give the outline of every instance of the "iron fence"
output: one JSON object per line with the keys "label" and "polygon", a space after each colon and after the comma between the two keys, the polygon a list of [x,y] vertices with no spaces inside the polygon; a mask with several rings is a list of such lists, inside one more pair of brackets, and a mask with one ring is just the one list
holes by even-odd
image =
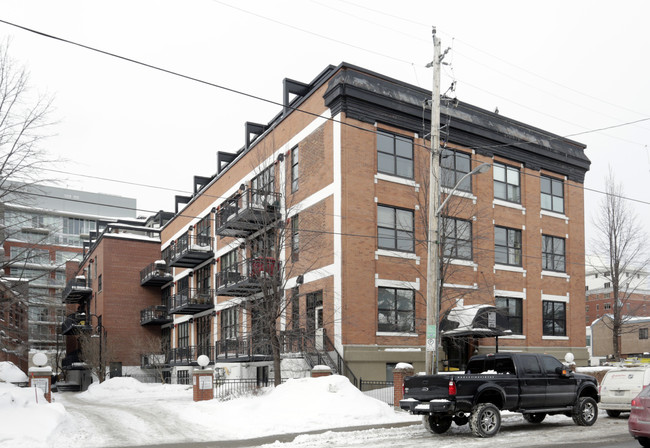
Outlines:
{"label": "iron fence", "polygon": [[372,381],[359,379],[359,387],[360,391],[367,395],[384,402],[391,406],[394,406],[394,383],[391,381]]}

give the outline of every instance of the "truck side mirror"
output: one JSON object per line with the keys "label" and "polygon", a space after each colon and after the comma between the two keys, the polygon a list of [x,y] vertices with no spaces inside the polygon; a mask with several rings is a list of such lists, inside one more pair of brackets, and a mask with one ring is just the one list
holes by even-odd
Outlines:
{"label": "truck side mirror", "polygon": [[556,373],[562,377],[569,377],[571,376],[571,372],[567,369],[562,367],[557,367],[555,370]]}

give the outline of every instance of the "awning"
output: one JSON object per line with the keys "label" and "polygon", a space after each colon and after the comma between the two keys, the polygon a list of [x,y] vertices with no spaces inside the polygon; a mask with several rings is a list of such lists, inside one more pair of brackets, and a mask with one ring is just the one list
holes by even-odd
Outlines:
{"label": "awning", "polygon": [[441,337],[448,337],[472,336],[477,338],[503,336],[512,334],[512,331],[508,329],[508,323],[507,316],[498,311],[496,307],[492,305],[470,305],[466,306],[458,306],[451,309],[446,312],[441,323]]}

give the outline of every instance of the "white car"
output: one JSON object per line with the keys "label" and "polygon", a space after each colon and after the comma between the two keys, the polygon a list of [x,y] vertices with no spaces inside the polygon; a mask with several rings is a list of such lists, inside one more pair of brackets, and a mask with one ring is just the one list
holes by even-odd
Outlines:
{"label": "white car", "polygon": [[606,410],[609,417],[618,417],[623,412],[630,412],[632,399],[638,395],[650,382],[650,368],[640,367],[633,367],[629,368],[619,368],[608,371],[604,377],[600,385],[600,408]]}

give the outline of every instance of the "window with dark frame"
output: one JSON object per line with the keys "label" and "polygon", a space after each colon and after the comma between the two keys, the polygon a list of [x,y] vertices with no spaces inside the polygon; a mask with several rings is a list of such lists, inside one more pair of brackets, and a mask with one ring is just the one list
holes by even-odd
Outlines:
{"label": "window with dark frame", "polygon": [[553,301],[543,301],[543,336],[566,336],[566,303]]}
{"label": "window with dark frame", "polygon": [[377,131],[377,162],[378,172],[405,178],[409,179],[413,179],[413,140],[405,137],[381,131]]}
{"label": "window with dark frame", "polygon": [[323,290],[318,291],[309,293],[306,294],[306,329],[308,334],[313,334],[316,328],[322,327],[322,322],[317,322],[316,320],[317,318],[316,311],[319,307],[322,308],[323,304]]}
{"label": "window with dark frame", "polygon": [[202,245],[206,245],[210,244],[211,228],[211,214],[208,214],[196,224],[196,240],[198,244]]}
{"label": "window with dark frame", "polygon": [[382,205],[378,205],[378,248],[397,250],[409,252],[414,252],[414,214],[412,210],[401,209]]}
{"label": "window with dark frame", "polygon": [[275,192],[274,180],[275,170],[274,165],[271,165],[251,180],[251,191],[250,200],[255,205],[259,205],[268,199],[268,195]]}
{"label": "window with dark frame", "polygon": [[501,297],[496,297],[495,302],[498,312],[505,316],[507,320],[509,329],[515,334],[519,335],[523,334],[523,318],[522,305],[523,301],[521,298]]}
{"label": "window with dark frame", "polygon": [[221,318],[221,340],[234,340],[238,338],[238,324],[239,308],[236,306],[230,308],[222,310],[220,314]]}
{"label": "window with dark frame", "polygon": [[639,339],[648,339],[648,328],[639,328]]}
{"label": "window with dark frame", "polygon": [[415,331],[415,295],[413,289],[405,289],[378,287],[378,331],[383,332],[402,332],[411,333]]}
{"label": "window with dark frame", "polygon": [[98,291],[99,292],[101,292],[103,287],[102,276],[102,274],[99,274],[97,279],[98,279],[97,285]]}
{"label": "window with dark frame", "polygon": [[209,264],[197,270],[196,271],[196,285],[197,289],[203,293],[207,293],[210,289],[211,285],[211,266]]}
{"label": "window with dark frame", "polygon": [[297,146],[292,149],[291,154],[291,192],[297,192],[299,185],[299,147]]}
{"label": "window with dark frame", "polygon": [[225,254],[220,258],[221,266],[221,272],[225,272],[227,271],[234,272],[238,272],[238,250],[236,249]]}
{"label": "window with dark frame", "polygon": [[178,348],[185,348],[189,347],[189,322],[185,322],[178,324]]}
{"label": "window with dark frame", "polygon": [[500,199],[510,202],[517,203],[521,203],[520,172],[518,168],[497,163],[493,163],[494,197]]}
{"label": "window with dark frame", "polygon": [[541,202],[541,209],[552,211],[558,213],[564,213],[564,184],[562,180],[545,176],[540,176]]}
{"label": "window with dark frame", "polygon": [[[453,189],[463,176],[471,171],[471,155],[457,151],[451,150],[446,148],[442,150],[440,162],[441,172],[441,186],[448,188]],[[472,192],[472,176],[468,176],[455,188],[460,191]]]}
{"label": "window with dark frame", "polygon": [[443,224],[444,246],[444,257],[455,259],[473,260],[472,247],[472,222],[455,218],[443,217]]}
{"label": "window with dark frame", "polygon": [[292,261],[298,261],[299,257],[299,215],[297,214],[291,218],[291,253]]}
{"label": "window with dark frame", "polygon": [[197,344],[199,347],[199,355],[204,354],[210,357],[211,335],[212,322],[210,314],[196,319],[197,335]]}
{"label": "window with dark frame", "polygon": [[495,263],[500,264],[516,266],[522,266],[522,234],[521,230],[497,226],[495,229]]}
{"label": "window with dark frame", "polygon": [[542,248],[542,270],[561,272],[566,272],[565,238],[543,235]]}
{"label": "window with dark frame", "polygon": [[299,289],[300,288],[296,287],[292,289],[291,306],[291,330],[299,330],[300,326],[300,302]]}

